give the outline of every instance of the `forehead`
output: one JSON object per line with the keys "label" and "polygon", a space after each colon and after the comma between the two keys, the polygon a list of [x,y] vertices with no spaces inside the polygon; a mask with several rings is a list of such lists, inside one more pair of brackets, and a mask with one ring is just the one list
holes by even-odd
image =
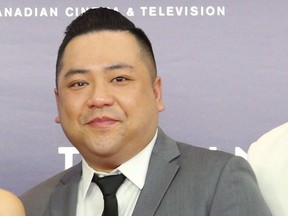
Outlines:
{"label": "forehead", "polygon": [[99,32],[93,32],[78,36],[72,39],[68,44],[65,49],[63,57],[63,62],[64,66],[68,63],[76,63],[82,61],[88,61],[90,60],[94,62],[106,60],[105,61],[120,59],[128,59],[132,60],[136,58],[140,53],[140,47],[135,38],[132,34],[126,31],[101,31]]}

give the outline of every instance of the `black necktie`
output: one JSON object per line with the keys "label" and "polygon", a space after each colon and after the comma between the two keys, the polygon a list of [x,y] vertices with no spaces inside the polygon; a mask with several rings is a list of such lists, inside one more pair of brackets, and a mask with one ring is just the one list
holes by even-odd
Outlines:
{"label": "black necktie", "polygon": [[95,173],[92,181],[98,185],[103,194],[104,202],[104,210],[102,214],[102,216],[118,216],[118,206],[117,202],[116,193],[118,189],[125,179],[125,177],[123,174],[117,175],[106,176],[102,178],[99,178]]}

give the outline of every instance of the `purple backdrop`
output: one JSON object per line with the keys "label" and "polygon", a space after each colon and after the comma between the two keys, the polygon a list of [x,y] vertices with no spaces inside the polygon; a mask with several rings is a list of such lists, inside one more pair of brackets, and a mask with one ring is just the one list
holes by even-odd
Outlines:
{"label": "purple backdrop", "polygon": [[253,0],[231,1],[210,0],[204,1],[184,0],[164,1],[122,2],[114,0],[108,1],[30,1],[10,0],[0,4],[0,57],[1,79],[0,134],[0,186],[20,194],[39,182],[79,161],[80,157],[65,138],[59,125],[55,124],[56,109],[53,92],[54,86],[54,73],[56,53],[63,36],[66,25],[80,13],[90,7],[108,6],[125,14],[147,33],[153,44],[158,65],[158,72],[163,80],[166,109],[160,116],[160,126],[175,139],[207,148],[212,147],[240,155],[245,157],[249,145],[261,135],[270,129],[287,121],[288,64],[287,57],[288,45],[287,41],[288,35],[288,4],[286,0],[270,1],[266,0],[260,1]]}

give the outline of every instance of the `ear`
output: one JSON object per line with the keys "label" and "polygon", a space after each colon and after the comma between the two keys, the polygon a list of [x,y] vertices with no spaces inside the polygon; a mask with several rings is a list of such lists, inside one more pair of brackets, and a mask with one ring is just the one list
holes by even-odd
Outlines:
{"label": "ear", "polygon": [[159,112],[164,111],[165,107],[163,102],[162,99],[162,82],[160,77],[158,75],[155,79],[155,80],[153,84],[153,89],[157,105],[158,110]]}
{"label": "ear", "polygon": [[[54,91],[54,93],[56,101],[58,112],[59,113],[59,94],[57,88],[55,88]],[[56,123],[60,124],[61,123],[60,118],[58,113],[58,116],[56,116],[55,121]]]}

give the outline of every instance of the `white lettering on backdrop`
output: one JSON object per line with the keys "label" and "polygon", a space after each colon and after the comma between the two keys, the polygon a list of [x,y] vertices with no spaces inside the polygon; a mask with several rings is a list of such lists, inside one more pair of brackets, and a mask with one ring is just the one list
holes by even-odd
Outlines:
{"label": "white lettering on backdrop", "polygon": [[[65,160],[64,168],[65,170],[68,169],[74,165],[73,162],[73,158],[75,154],[79,154],[78,150],[74,147],[58,147],[58,154],[64,155],[64,162]],[[242,157],[247,160],[247,154],[244,150],[239,147],[235,147],[235,155],[238,156]],[[209,147],[209,150],[217,150],[217,147]]]}

